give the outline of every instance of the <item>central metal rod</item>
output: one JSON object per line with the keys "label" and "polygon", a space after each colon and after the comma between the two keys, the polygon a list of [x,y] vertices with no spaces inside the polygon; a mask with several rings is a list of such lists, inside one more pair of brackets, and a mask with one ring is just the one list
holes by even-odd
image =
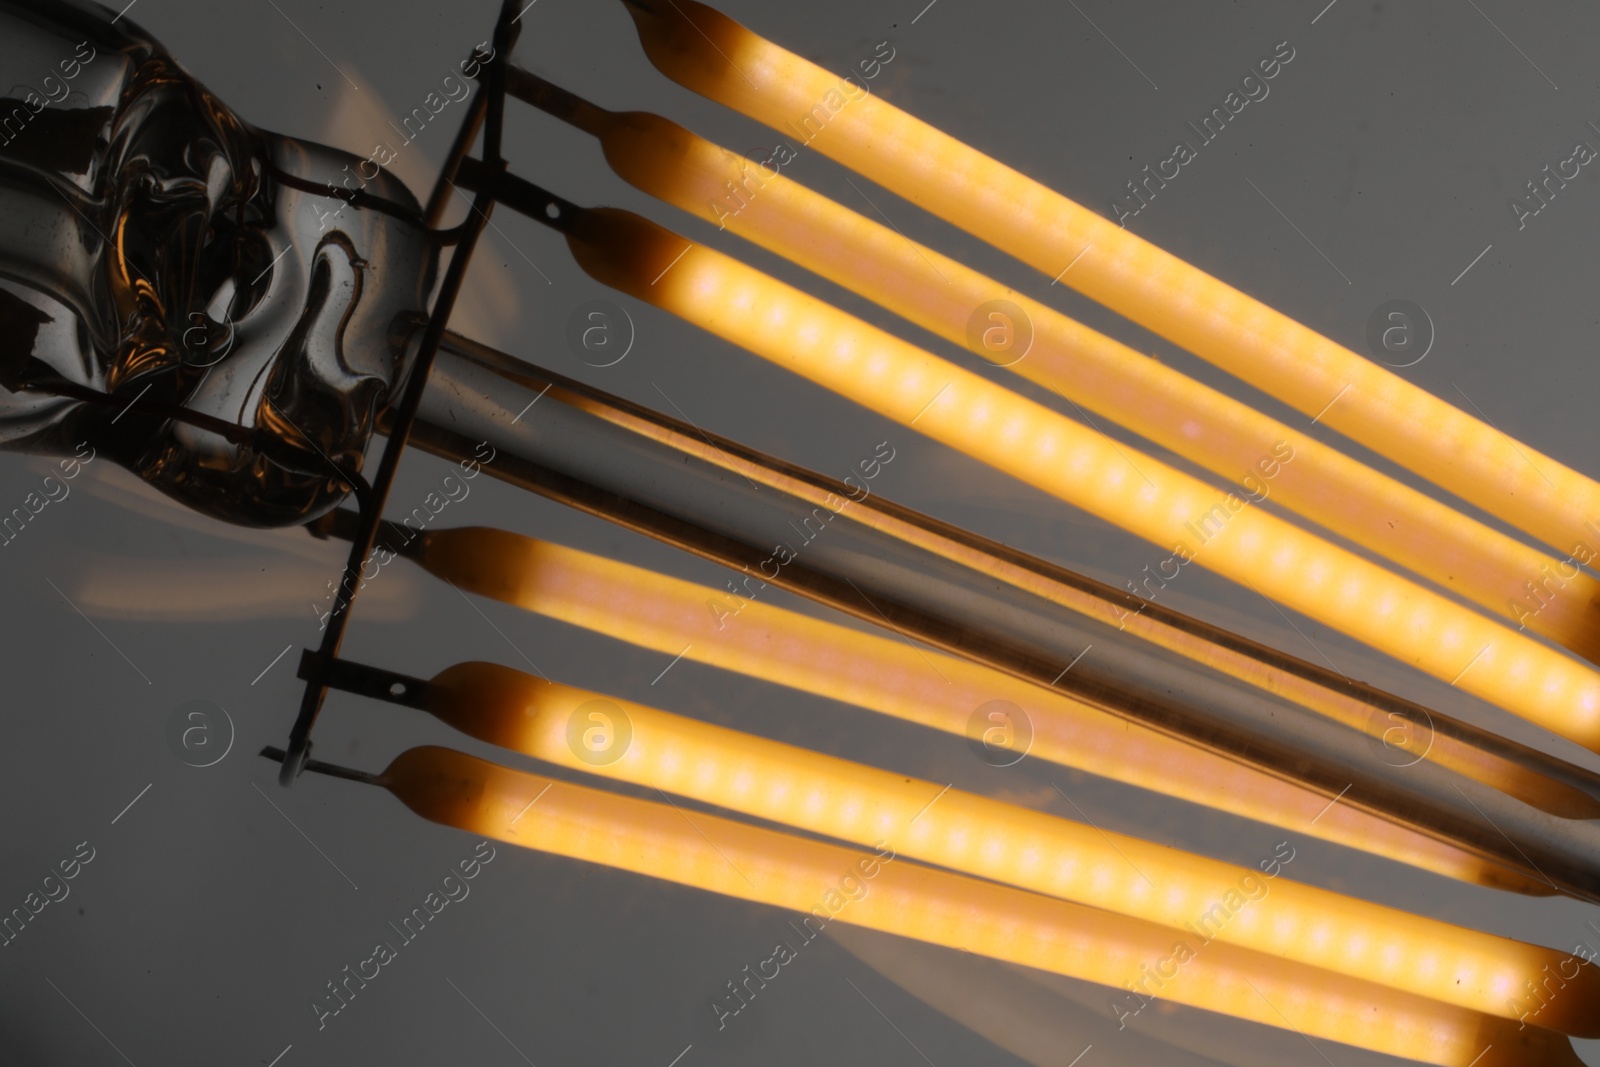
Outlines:
{"label": "central metal rod", "polygon": [[[496,452],[481,468],[500,479],[752,576],[752,589],[772,585],[1144,725],[1462,848],[1571,895],[1600,902],[1600,825],[1600,775],[1158,605],[1145,604],[1124,592],[739,444],[448,333],[411,437],[414,447],[459,460],[487,442]],[[1397,717],[1428,732],[1415,757],[1383,744],[1369,723],[1391,727]],[[787,541],[799,546],[793,559],[774,569],[772,545]],[[801,545],[794,532],[808,521],[820,531]]]}

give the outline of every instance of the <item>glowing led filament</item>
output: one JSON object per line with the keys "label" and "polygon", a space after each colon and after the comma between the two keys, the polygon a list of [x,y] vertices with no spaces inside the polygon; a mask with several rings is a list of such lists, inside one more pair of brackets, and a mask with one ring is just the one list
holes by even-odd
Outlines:
{"label": "glowing led filament", "polygon": [[1277,877],[1267,884],[1260,873],[927,782],[538,679],[489,663],[455,665],[435,678],[426,704],[435,715],[476,738],[562,765],[677,794],[834,838],[864,844],[888,839],[900,853],[932,864],[1153,922],[1211,941],[1224,942],[1490,1014],[1517,1016],[1523,1009],[1512,1008],[1526,981],[1540,981],[1545,969],[1567,964],[1566,987],[1532,1021],[1560,1032],[1600,1035],[1600,970],[1550,950],[1439,922]]}
{"label": "glowing led filament", "polygon": [[[614,114],[562,95],[560,113],[599,137],[614,171],[642,190],[739,234],[958,344],[976,347],[980,355],[1068,397],[1243,486],[1253,499],[1271,499],[1496,613],[1505,614],[1592,660],[1600,659],[1600,583],[1569,562],[1564,564],[1344,455],[1315,439],[1055,311],[786,178],[775,169],[729,152],[656,115],[638,112]],[[529,97],[541,100],[542,84]]]}
{"label": "glowing led filament", "polygon": [[677,0],[668,5],[629,3],[646,54],[663,74],[820,152],[1197,354],[1584,563],[1600,551],[1600,485],[1409,382],[858,87],[757,35],[701,3]]}
{"label": "glowing led filament", "polygon": [[[1111,986],[1107,993],[1131,997],[1127,989],[1173,953],[1173,933],[1159,926],[917,865],[896,853],[894,840],[876,841],[870,853],[821,843],[750,825],[500,767],[449,749],[426,747],[403,751],[375,781],[424,818],[509,844],[593,863],[797,913],[781,930],[784,949],[756,967],[767,976],[743,988],[749,996],[777,977],[830,922],[837,921]],[[1582,1067],[1566,1037],[1222,944],[1203,946],[1159,992],[1160,998],[1440,1067]]]}
{"label": "glowing led filament", "polygon": [[1600,674],[1559,653],[1230,495],[941,359],[728,257],[700,246],[628,212],[603,209],[584,212],[567,236],[576,260],[594,278],[671,312],[800,375],[1136,534],[1179,557],[1210,569],[1448,682],[1591,748],[1600,747]]}
{"label": "glowing led filament", "polygon": [[[1040,758],[1398,860],[1461,880],[1545,895],[1549,887],[1419,833],[1326,798],[1081,703],[963,659],[915,649],[905,644],[567,547],[492,529],[467,527],[424,533],[418,562],[459,589],[511,603],[627,642],[853,704],[971,739],[997,759]],[[997,701],[994,720],[979,718],[974,739],[974,711]]]}

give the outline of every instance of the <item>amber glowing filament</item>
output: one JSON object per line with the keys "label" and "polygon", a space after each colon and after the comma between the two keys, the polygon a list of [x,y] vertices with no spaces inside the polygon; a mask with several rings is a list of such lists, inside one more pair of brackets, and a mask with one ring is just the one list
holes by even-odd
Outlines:
{"label": "amber glowing filament", "polygon": [[1532,639],[1308,533],[1233,494],[1223,493],[1135,449],[1116,445],[1097,432],[914,346],[756,270],[626,212],[601,208],[584,212],[567,235],[575,259],[595,279],[663,308],[777,364],[1121,527],[1155,544],[1589,748],[1600,747],[1600,674]]}
{"label": "amber glowing filament", "polygon": [[[800,913],[793,926],[783,926],[786,947],[798,952],[834,920],[1124,989],[1135,983],[1150,963],[1173,953],[1174,934],[1160,926],[916,865],[897,854],[894,841],[881,841],[867,853],[504,768],[448,749],[425,747],[402,752],[376,781],[422,817],[492,839]],[[1564,1036],[1218,943],[1203,947],[1161,991],[1161,998],[1441,1067],[1582,1067]],[[773,966],[783,967],[784,953],[774,952]]]}
{"label": "amber glowing filament", "polygon": [[1404,862],[1465,881],[1528,893],[1549,894],[1549,887],[1417,832],[1295,786],[1079,702],[961,658],[913,649],[906,644],[567,547],[498,530],[468,527],[428,532],[415,555],[421,565],[463,591],[491,597],[627,642],[848,703],[964,737],[998,760],[1043,759]]}
{"label": "amber glowing filament", "polygon": [[1600,552],[1600,484],[1283,315],[1061,195],[692,0],[628,4],[647,56],[663,74],[814,149],[1277,397],[1585,564]]}
{"label": "amber glowing filament", "polygon": [[1463,928],[1279,878],[1247,907],[1241,890],[1259,873],[931,783],[535,678],[493,664],[469,663],[450,668],[435,678],[426,702],[430,711],[471,736],[551,762],[660,790],[860,845],[887,839],[904,856],[1191,933],[1487,1014],[1518,1016],[1514,1001],[1526,983],[1543,981],[1544,969],[1570,964],[1574,974],[1533,1021],[1560,1032],[1600,1036],[1600,968],[1577,963],[1554,951]]}
{"label": "amber glowing filament", "polygon": [[597,136],[615,173],[643,191],[751,240],[1008,369],[1054,390],[1239,484],[1254,499],[1271,499],[1498,614],[1505,614],[1592,660],[1600,658],[1600,581],[1488,527],[1260,412],[809,189],[758,162],[736,155],[655,114],[606,112],[518,69],[511,78],[511,90]]}

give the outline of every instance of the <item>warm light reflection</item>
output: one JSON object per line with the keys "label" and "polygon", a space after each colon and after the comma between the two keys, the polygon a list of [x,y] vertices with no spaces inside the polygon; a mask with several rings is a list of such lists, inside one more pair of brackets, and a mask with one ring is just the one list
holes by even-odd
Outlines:
{"label": "warm light reflection", "polygon": [[1600,582],[1411,488],[1260,412],[876,222],[790,180],[772,166],[736,155],[655,114],[609,112],[582,110],[581,126],[596,133],[615,172],[640,189],[761,245],[875,302],[954,343],[970,347],[989,360],[1051,389],[1244,487],[1253,498],[1273,500],[1498,614],[1505,614],[1592,660],[1600,657]]}
{"label": "warm light reflection", "polygon": [[[796,957],[828,922],[838,921],[1102,984],[1113,997],[1148,964],[1172,953],[1173,932],[1160,926],[916,865],[899,854],[896,837],[882,839],[869,854],[716,817],[510,770],[446,749],[425,746],[403,752],[379,781],[422,817],[496,840],[800,913],[778,932]],[[1163,999],[1441,1067],[1578,1067],[1569,1042],[1558,1035],[1214,942],[1202,948],[1160,992]],[[711,989],[706,1001],[730,995],[727,989]],[[781,953],[771,962],[781,976]]]}
{"label": "warm light reflection", "polygon": [[674,0],[672,6],[630,5],[647,57],[669,78],[779,131],[796,145],[816,150],[1195,353],[1423,476],[1584,563],[1600,549],[1600,484],[1573,470],[1177,258],[1093,212],[692,0]]}
{"label": "warm light reflection", "polygon": [[1327,798],[1081,703],[961,658],[940,654],[585,552],[499,530],[467,527],[425,533],[417,562],[463,591],[487,596],[637,645],[855,705],[957,735],[970,736],[975,712],[992,700],[1012,701],[1027,722],[980,722],[996,746],[1141,787],[1434,871],[1460,880],[1533,894],[1549,894],[1551,888],[1466,852],[1344,804],[1329,806]]}
{"label": "warm light reflection", "polygon": [[741,347],[1134,533],[1187,562],[1200,564],[1295,610],[1590,748],[1600,747],[1600,675],[1564,655],[1256,507],[895,337],[773,278],[625,211],[602,209],[585,212],[568,236],[574,257],[595,279],[672,312]]}
{"label": "warm light reflection", "polygon": [[473,737],[564,766],[671,793],[859,845],[888,840],[899,854],[947,868],[1167,926],[1176,934],[1239,946],[1489,1014],[1517,1016],[1523,986],[1564,965],[1565,986],[1535,1020],[1560,1032],[1600,1037],[1600,970],[1557,952],[1468,929],[1213,860],[925,781],[539,679],[487,662],[450,667],[434,679],[428,710]]}

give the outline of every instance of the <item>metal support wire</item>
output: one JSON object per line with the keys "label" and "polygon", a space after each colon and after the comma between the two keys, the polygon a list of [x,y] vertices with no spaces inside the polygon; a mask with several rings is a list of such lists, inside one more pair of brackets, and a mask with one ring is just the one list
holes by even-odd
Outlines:
{"label": "metal support wire", "polygon": [[[328,692],[329,681],[320,667],[336,662],[348,624],[350,608],[359,589],[358,576],[373,549],[386,504],[436,357],[478,240],[489,221],[496,199],[492,190],[475,195],[465,221],[442,242],[456,245],[388,432],[376,474],[363,500],[358,493],[360,524],[353,539],[334,606],[317,652],[310,658],[307,682],[279,774],[280,785],[290,786],[310,762],[311,734]],[[482,169],[492,173],[504,172],[506,162],[501,153],[505,102],[505,68],[521,29],[513,0],[504,0],[493,36],[496,58],[461,126],[427,205],[427,221],[432,228],[441,220],[455,173],[466,157],[480,125],[483,133]]]}

